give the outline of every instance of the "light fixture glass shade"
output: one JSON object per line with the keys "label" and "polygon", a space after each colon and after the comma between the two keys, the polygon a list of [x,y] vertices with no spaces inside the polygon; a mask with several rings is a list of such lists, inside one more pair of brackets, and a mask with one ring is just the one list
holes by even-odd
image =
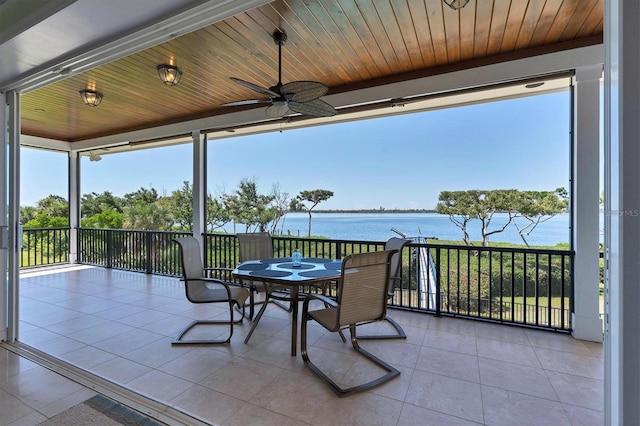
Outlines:
{"label": "light fixture glass shade", "polygon": [[178,84],[181,78],[183,73],[181,69],[176,66],[163,64],[157,66],[157,69],[159,76],[163,82],[165,84],[169,86],[174,86]]}
{"label": "light fixture glass shade", "polygon": [[454,10],[458,10],[464,8],[469,2],[469,0],[443,0],[444,3],[452,9]]}
{"label": "light fixture glass shade", "polygon": [[103,98],[103,94],[99,92],[90,90],[81,90],[80,93],[82,99],[84,103],[88,106],[94,107],[98,106],[101,102]]}

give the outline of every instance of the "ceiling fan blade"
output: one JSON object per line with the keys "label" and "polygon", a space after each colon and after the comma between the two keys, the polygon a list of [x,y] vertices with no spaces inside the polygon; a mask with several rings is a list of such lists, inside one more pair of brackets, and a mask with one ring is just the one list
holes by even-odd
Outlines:
{"label": "ceiling fan blade", "polygon": [[286,102],[275,102],[274,104],[266,108],[266,113],[269,117],[274,118],[278,118],[282,117],[288,113],[289,113],[289,108]]}
{"label": "ceiling fan blade", "polygon": [[282,95],[289,94],[294,94],[288,99],[298,102],[307,102],[318,98],[324,95],[328,92],[328,87],[321,83],[312,81],[295,81],[282,85],[281,90]]}
{"label": "ceiling fan blade", "polygon": [[254,84],[235,77],[230,77],[231,80],[241,85],[254,91],[262,94],[271,98],[276,98],[280,96],[279,94],[273,91]]}
{"label": "ceiling fan blade", "polygon": [[224,107],[235,106],[249,105],[256,104],[270,103],[272,101],[269,99],[252,99],[250,100],[245,100],[226,103],[219,105]]}
{"label": "ceiling fan blade", "polygon": [[332,106],[326,102],[320,99],[311,100],[311,101],[300,103],[302,102],[290,101],[289,104],[289,108],[293,111],[301,114],[324,117],[329,117],[333,116],[337,114],[337,110]]}

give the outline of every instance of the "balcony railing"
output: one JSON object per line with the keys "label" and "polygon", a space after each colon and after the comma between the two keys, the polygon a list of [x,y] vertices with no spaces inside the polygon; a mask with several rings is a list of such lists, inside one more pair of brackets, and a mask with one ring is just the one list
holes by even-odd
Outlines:
{"label": "balcony railing", "polygon": [[69,262],[69,228],[25,228],[22,233],[20,252],[20,265],[22,268],[46,266],[50,265],[63,264]]}
{"label": "balcony railing", "polygon": [[[570,331],[573,294],[573,252],[568,250],[554,250],[446,245],[414,242],[404,248],[402,254],[401,273],[402,279],[389,303],[394,308],[448,315],[562,331]],[[86,264],[153,274],[177,276],[181,274],[178,247],[170,242],[174,238],[191,234],[187,232],[172,232],[96,229],[79,229],[78,244],[78,262]],[[352,253],[363,253],[383,249],[384,242],[274,237],[274,250],[277,257],[289,256],[294,248],[298,248],[305,257],[341,258]],[[30,261],[22,266],[32,266],[66,262],[68,250],[68,229],[25,230],[22,259]],[[215,276],[232,281],[231,271],[238,261],[238,248],[235,234],[206,234],[205,239],[205,267],[216,268]]]}

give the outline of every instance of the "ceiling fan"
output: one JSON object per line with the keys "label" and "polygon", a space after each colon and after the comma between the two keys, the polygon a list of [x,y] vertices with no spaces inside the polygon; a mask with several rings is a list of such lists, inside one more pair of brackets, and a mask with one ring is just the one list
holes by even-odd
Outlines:
{"label": "ceiling fan", "polygon": [[269,117],[276,118],[282,117],[292,112],[314,116],[329,117],[337,114],[336,109],[328,103],[318,98],[327,93],[328,89],[324,84],[313,81],[295,81],[283,84],[281,76],[282,68],[282,47],[288,38],[284,32],[277,30],[273,34],[273,40],[278,46],[278,84],[267,89],[235,77],[229,77],[235,82],[252,90],[268,97],[267,99],[255,99],[226,103],[221,106],[234,106],[256,104],[272,104],[266,108],[266,113]]}

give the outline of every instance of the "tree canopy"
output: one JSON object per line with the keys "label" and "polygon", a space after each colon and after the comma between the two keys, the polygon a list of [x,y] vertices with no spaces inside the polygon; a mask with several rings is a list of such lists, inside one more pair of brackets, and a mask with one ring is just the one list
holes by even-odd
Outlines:
{"label": "tree canopy", "polygon": [[321,189],[317,189],[313,190],[309,190],[301,191],[297,197],[290,202],[290,209],[294,211],[307,211],[309,216],[308,223],[308,236],[311,237],[311,231],[312,211],[318,204],[331,198],[334,194],[332,191]]}
{"label": "tree canopy", "polygon": [[[541,223],[560,213],[565,212],[568,206],[567,193],[564,188],[559,188],[554,191],[521,191],[513,189],[499,190],[442,191],[439,195],[439,201],[436,207],[438,213],[447,214],[452,222],[462,231],[465,244],[469,244],[468,224],[473,220],[481,220],[482,246],[488,246],[490,236],[504,231],[511,223],[515,224],[521,237],[528,247],[526,237]],[[496,213],[504,213],[508,216],[505,223],[493,229],[489,228]],[[523,219],[528,223],[522,227],[513,221],[519,217]]]}

